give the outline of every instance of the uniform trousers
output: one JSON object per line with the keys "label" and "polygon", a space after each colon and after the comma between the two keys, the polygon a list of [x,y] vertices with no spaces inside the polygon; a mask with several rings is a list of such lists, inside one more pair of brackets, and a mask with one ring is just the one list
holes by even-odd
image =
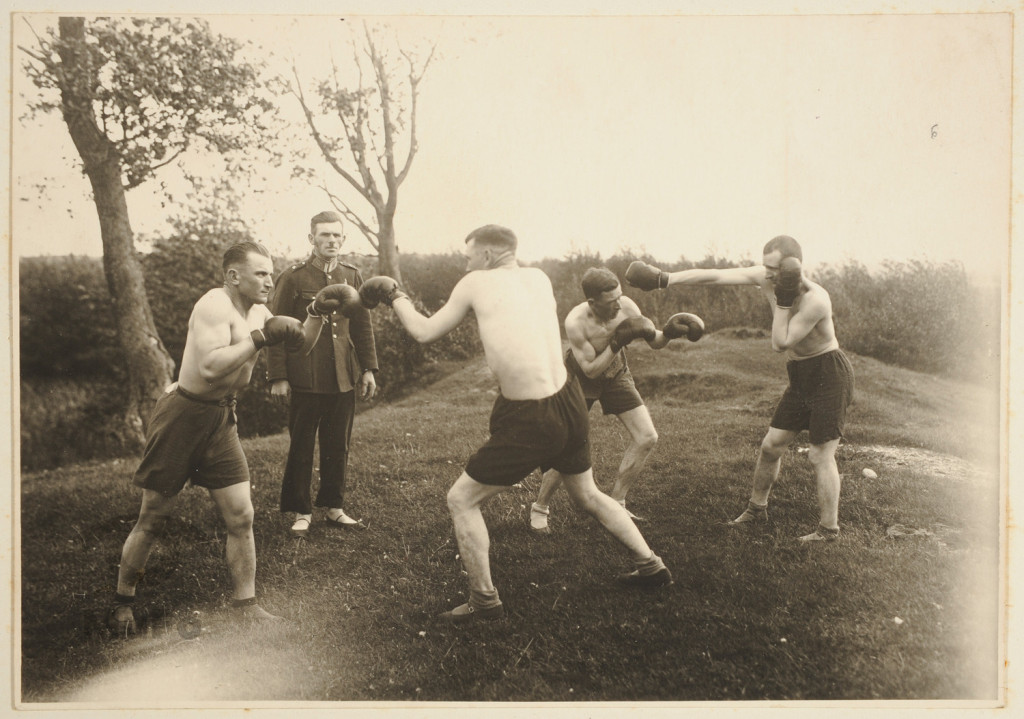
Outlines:
{"label": "uniform trousers", "polygon": [[315,507],[343,508],[348,457],[352,434],[355,403],[355,390],[339,393],[319,393],[297,392],[293,390],[290,399],[289,423],[290,445],[282,484],[281,499],[281,512],[312,513],[311,493],[312,473],[315,441],[319,438],[320,480]]}

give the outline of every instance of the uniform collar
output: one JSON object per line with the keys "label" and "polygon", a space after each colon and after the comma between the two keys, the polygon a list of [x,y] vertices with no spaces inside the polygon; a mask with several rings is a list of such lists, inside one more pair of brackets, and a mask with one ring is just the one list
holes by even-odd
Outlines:
{"label": "uniform collar", "polygon": [[316,268],[328,273],[332,272],[338,267],[339,261],[336,257],[331,264],[329,263],[314,253],[313,253],[310,260],[310,264]]}

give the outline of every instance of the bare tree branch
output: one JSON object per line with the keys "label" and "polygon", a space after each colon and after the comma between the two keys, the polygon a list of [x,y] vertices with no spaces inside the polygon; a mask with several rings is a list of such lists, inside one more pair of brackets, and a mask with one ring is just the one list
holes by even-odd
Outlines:
{"label": "bare tree branch", "polygon": [[400,51],[405,58],[409,66],[409,78],[411,89],[410,128],[410,140],[408,153],[404,164],[397,177],[397,185],[401,185],[410,170],[413,158],[418,150],[417,127],[418,86],[424,75],[433,57],[436,47],[436,42],[431,48],[430,52],[419,73],[415,74],[415,65],[414,60],[410,54],[400,48]]}
{"label": "bare tree branch", "polygon": [[[380,93],[380,103],[384,119],[385,137],[387,133],[388,123],[386,109],[390,101],[390,93],[386,82],[382,84],[380,80],[380,73],[378,65],[377,47],[369,30],[368,25],[364,22],[363,26],[366,43],[364,53],[369,60],[374,71],[374,81]],[[385,177],[389,177],[388,169],[384,159],[386,155],[386,148],[383,152],[377,144],[376,133],[370,127],[370,134],[374,155],[378,166]],[[360,63],[360,78],[362,83],[362,67]]]}
{"label": "bare tree branch", "polygon": [[[362,131],[362,119],[364,115],[364,106],[361,73],[360,75],[359,91],[356,95],[357,101],[357,108],[355,120],[350,123],[341,104],[337,103],[338,115],[347,138],[350,152],[363,181],[364,196],[376,210],[381,207],[380,195],[376,188],[376,181],[365,160],[365,141]],[[336,64],[332,61],[332,72],[336,88],[340,93],[340,86]]]}
{"label": "bare tree branch", "polygon": [[367,191],[337,160],[333,155],[317,126],[313,115],[306,102],[296,67],[293,62],[292,69],[297,84],[293,88],[290,83],[286,85],[290,91],[298,99],[314,139],[329,165],[340,175],[369,202],[373,202]]}
{"label": "bare tree branch", "polygon": [[[165,161],[149,166],[149,171],[152,172],[168,165],[181,155],[186,148],[182,147],[177,150],[170,158]],[[135,188],[147,180],[147,174],[144,173],[139,175],[137,180],[126,184],[124,189],[129,190]]]}

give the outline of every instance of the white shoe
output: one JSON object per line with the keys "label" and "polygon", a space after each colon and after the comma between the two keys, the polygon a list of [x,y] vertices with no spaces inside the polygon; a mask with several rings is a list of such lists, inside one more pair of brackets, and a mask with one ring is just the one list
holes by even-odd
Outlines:
{"label": "white shoe", "polygon": [[531,505],[530,522],[530,528],[534,533],[547,535],[551,533],[548,523],[548,516],[550,513],[550,508],[543,508],[535,502]]}
{"label": "white shoe", "polygon": [[294,522],[290,529],[291,534],[294,536],[303,538],[307,536],[311,524],[312,514],[297,514]]}
{"label": "white shoe", "polygon": [[340,527],[346,529],[366,529],[366,525],[361,520],[353,519],[345,513],[343,509],[329,509],[326,518],[326,522],[331,525]]}

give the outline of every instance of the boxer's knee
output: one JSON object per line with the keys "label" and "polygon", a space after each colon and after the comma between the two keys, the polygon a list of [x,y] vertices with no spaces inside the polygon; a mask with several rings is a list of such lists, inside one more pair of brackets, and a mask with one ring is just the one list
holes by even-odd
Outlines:
{"label": "boxer's knee", "polygon": [[808,460],[813,467],[826,467],[835,463],[836,442],[826,442],[828,443],[817,445],[811,445],[808,450]]}
{"label": "boxer's knee", "polygon": [[659,436],[656,430],[652,428],[636,438],[636,444],[641,451],[647,453],[652,452],[659,440]]}
{"label": "boxer's knee", "polygon": [[778,437],[774,436],[770,431],[762,440],[760,447],[760,451],[763,457],[771,461],[780,459],[789,445],[789,441],[784,441]]}

